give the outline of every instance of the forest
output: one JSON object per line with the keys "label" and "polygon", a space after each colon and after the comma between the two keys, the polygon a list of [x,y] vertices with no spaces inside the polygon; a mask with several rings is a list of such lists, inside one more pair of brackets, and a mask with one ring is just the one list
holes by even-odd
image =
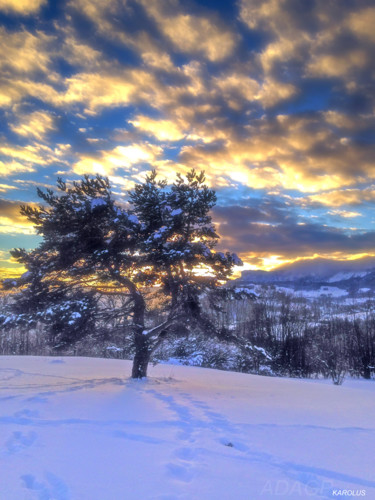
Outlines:
{"label": "forest", "polygon": [[[207,296],[204,300],[210,318],[219,330],[231,331],[230,339],[221,339],[199,330],[189,332],[185,330],[174,331],[168,343],[163,343],[152,355],[151,363],[167,362],[273,376],[300,377],[304,378],[321,377],[331,378],[335,384],[341,384],[345,375],[369,379],[375,375],[375,322],[374,301],[370,298],[358,308],[354,303],[350,308],[339,305],[329,297],[317,299],[313,302],[275,290],[272,286],[264,286],[263,294],[257,297],[249,295],[243,296],[241,291],[225,297],[213,306]],[[88,356],[123,359],[133,359],[134,349],[131,340],[131,324],[125,331],[119,318],[107,317],[107,311],[123,301],[124,297],[113,295],[102,295],[99,300],[100,314],[88,333],[81,339],[60,349],[56,349],[52,332],[42,322],[31,328],[18,327],[4,328],[0,338],[0,354]],[[163,318],[163,305],[160,295],[156,289],[147,298],[150,324],[158,324]],[[1,305],[3,316],[12,298],[12,294],[2,292]]]}

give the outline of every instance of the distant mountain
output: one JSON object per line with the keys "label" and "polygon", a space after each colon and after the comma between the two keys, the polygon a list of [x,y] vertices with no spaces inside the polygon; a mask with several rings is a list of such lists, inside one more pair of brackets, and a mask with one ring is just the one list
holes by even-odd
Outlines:
{"label": "distant mountain", "polygon": [[292,282],[302,280],[317,282],[325,281],[334,282],[337,275],[337,281],[341,281],[344,279],[348,279],[356,275],[361,276],[375,270],[375,257],[368,257],[362,259],[342,261],[319,258],[318,259],[304,260],[290,264],[286,264],[271,271],[243,271],[241,277],[238,281],[248,281],[253,283],[276,282],[274,281]]}
{"label": "distant mountain", "polygon": [[297,291],[318,289],[323,286],[327,286],[329,291],[333,287],[344,290],[351,294],[362,293],[366,290],[371,291],[375,291],[375,257],[368,257],[362,259],[342,261],[319,258],[317,259],[299,261],[294,263],[281,266],[271,271],[243,271],[241,277],[235,281],[235,286],[244,287],[251,287],[251,285],[273,285],[283,286]]}

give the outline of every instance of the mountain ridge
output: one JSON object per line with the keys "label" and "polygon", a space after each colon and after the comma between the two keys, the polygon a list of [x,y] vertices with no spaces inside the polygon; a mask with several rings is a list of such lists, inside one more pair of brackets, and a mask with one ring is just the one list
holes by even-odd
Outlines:
{"label": "mountain ridge", "polygon": [[256,270],[249,270],[243,271],[237,281],[245,281],[262,283],[279,281],[288,282],[307,280],[314,282],[335,282],[334,276],[342,274],[336,281],[341,281],[355,277],[364,277],[365,275],[375,271],[375,257],[365,257],[367,258],[352,260],[338,260],[319,258],[299,261],[289,264],[285,264],[270,271]]}

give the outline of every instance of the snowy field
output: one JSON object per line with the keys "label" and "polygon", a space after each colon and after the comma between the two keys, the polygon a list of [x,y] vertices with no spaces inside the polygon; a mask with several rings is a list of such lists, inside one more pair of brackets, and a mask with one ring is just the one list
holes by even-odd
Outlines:
{"label": "snowy field", "polygon": [[9,500],[243,500],[359,497],[375,498],[375,382],[349,381],[342,386],[298,380],[271,378],[191,367],[160,365],[150,368],[149,379],[138,381],[129,380],[130,363],[126,361],[80,358],[2,357],[0,363],[0,500]]}

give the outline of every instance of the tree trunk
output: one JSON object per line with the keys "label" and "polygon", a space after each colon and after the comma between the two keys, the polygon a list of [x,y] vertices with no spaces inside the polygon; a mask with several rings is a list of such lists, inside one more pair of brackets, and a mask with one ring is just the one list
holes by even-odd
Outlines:
{"label": "tree trunk", "polygon": [[144,335],[138,334],[135,338],[135,355],[133,361],[132,374],[132,378],[139,379],[147,377],[147,370],[150,359],[151,353],[148,340]]}

